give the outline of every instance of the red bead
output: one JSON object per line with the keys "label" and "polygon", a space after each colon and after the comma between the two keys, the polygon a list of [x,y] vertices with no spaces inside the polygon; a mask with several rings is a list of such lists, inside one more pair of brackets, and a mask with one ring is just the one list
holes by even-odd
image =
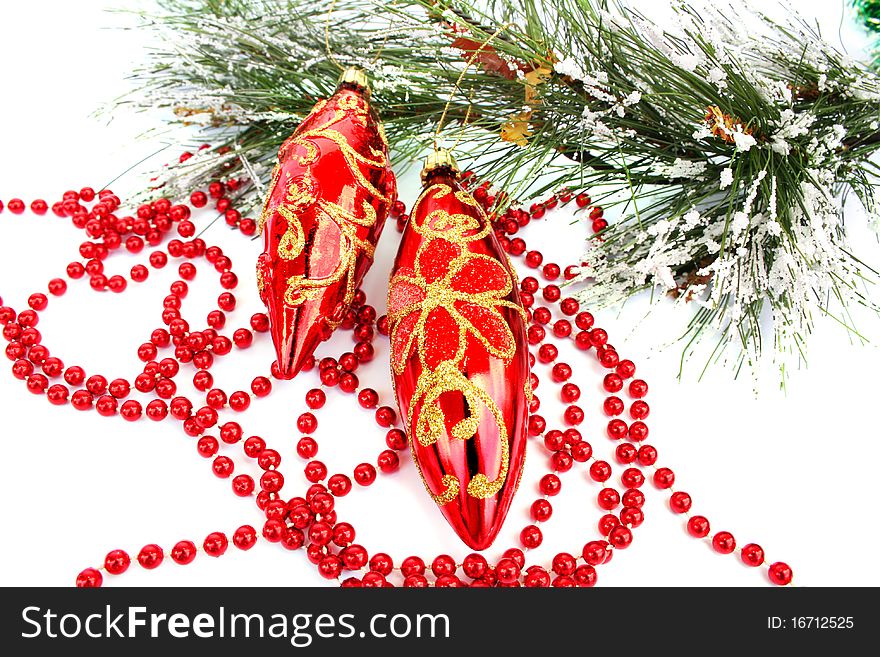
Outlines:
{"label": "red bead", "polygon": [[[76,586],[79,588],[95,588],[100,587],[103,581],[103,577],[99,571],[93,568],[87,568],[80,572],[76,579]],[[10,210],[12,210],[12,201],[10,201]]]}
{"label": "red bead", "polygon": [[541,493],[550,496],[555,496],[561,491],[561,480],[557,475],[550,473],[542,477],[539,483],[539,489]]}
{"label": "red bead", "polygon": [[785,562],[775,562],[769,567],[768,574],[770,581],[774,584],[782,586],[790,584],[793,577],[792,569]]}
{"label": "red bead", "polygon": [[582,553],[582,555],[587,564],[594,566],[599,565],[605,562],[609,555],[608,544],[604,541],[591,541],[584,546]]}
{"label": "red bead", "polygon": [[681,514],[686,513],[690,510],[692,503],[690,495],[685,492],[675,492],[670,497],[669,504],[673,512]]}
{"label": "red bead", "polygon": [[267,377],[261,376],[257,376],[252,380],[251,389],[254,395],[258,397],[264,397],[271,393],[272,387],[272,383]]}
{"label": "red bead", "polygon": [[326,395],[322,389],[312,389],[306,393],[305,402],[310,409],[319,409],[324,406],[326,399]]}
{"label": "red bead", "polygon": [[710,530],[710,525],[708,520],[705,517],[697,515],[690,518],[687,523],[687,530],[690,535],[696,538],[703,538],[707,536]]}
{"label": "red bead", "polygon": [[288,531],[286,526],[282,521],[275,519],[269,519],[264,524],[262,530],[262,534],[265,539],[270,542],[275,543],[282,541],[285,537]]}
{"label": "red bead", "polygon": [[598,523],[598,529],[601,535],[607,537],[610,532],[613,528],[621,523],[617,516],[609,513],[601,517]]}
{"label": "red bead", "polygon": [[434,559],[431,567],[433,574],[437,577],[454,574],[456,570],[456,562],[450,555],[441,554]]}
{"label": "red bead", "polygon": [[557,430],[551,430],[545,434],[544,443],[546,448],[551,451],[557,451],[565,447],[565,438],[561,431]]}
{"label": "red bead", "polygon": [[243,525],[236,530],[233,535],[233,544],[238,548],[242,550],[248,550],[255,545],[257,538],[256,530],[251,525]]}
{"label": "red bead", "polygon": [[354,479],[360,486],[369,486],[376,480],[376,471],[375,467],[367,463],[362,463],[355,467],[354,472]]}
{"label": "red bead", "polygon": [[409,556],[402,561],[400,566],[401,572],[405,577],[416,575],[424,575],[426,568],[424,561],[419,556]]}
{"label": "red bead", "polygon": [[154,569],[160,565],[164,559],[164,553],[161,547],[155,544],[148,544],[141,549],[137,557],[139,564],[144,568],[150,570]]}
{"label": "red bead", "polygon": [[597,579],[597,574],[595,568],[588,564],[583,564],[576,569],[573,575],[574,583],[579,587],[591,587],[595,586]]}
{"label": "red bead", "polygon": [[129,382],[123,379],[114,379],[108,386],[108,391],[114,398],[121,399],[127,397],[130,393],[131,388]]}
{"label": "red bead", "polygon": [[553,511],[551,503],[545,499],[537,499],[531,505],[530,510],[531,518],[537,522],[546,522],[552,515],[552,511]]}
{"label": "red bead", "polygon": [[543,260],[543,256],[540,252],[536,251],[529,251],[525,257],[525,261],[526,265],[532,268],[537,268],[542,264]]}
{"label": "red bead", "polygon": [[48,305],[48,300],[47,296],[41,293],[35,293],[30,295],[28,299],[28,305],[33,309],[37,311],[41,311],[45,309]]}
{"label": "red bead", "polygon": [[758,567],[764,563],[764,551],[760,546],[754,543],[751,543],[743,546],[741,553],[741,560],[747,565],[751,567]]}
{"label": "red bead", "polygon": [[326,466],[322,461],[313,460],[306,464],[304,470],[304,474],[307,480],[313,483],[316,483],[323,480],[327,475],[327,470]]}
{"label": "red bead", "polygon": [[212,463],[212,470],[217,477],[226,478],[230,476],[234,469],[234,464],[231,459],[225,456],[217,456]]}
{"label": "red bead", "polygon": [[542,434],[546,427],[546,422],[542,416],[538,415],[532,415],[528,421],[528,433],[532,436],[537,436]]}
{"label": "red bead", "polygon": [[533,324],[527,330],[527,337],[530,344],[535,345],[540,344],[545,339],[546,335],[545,329],[541,326]]}
{"label": "red bead", "polygon": [[543,363],[547,364],[554,361],[558,355],[558,350],[553,344],[543,344],[538,351],[538,360]]}
{"label": "red bead", "polygon": [[205,553],[213,557],[218,557],[223,555],[226,551],[228,547],[228,540],[224,533],[218,532],[213,532],[206,537],[204,541],[203,546]]}
{"label": "red bead", "polygon": [[[169,404],[169,410],[172,417],[181,421],[190,417],[192,410],[192,403],[187,399],[183,397],[174,397]],[[157,388],[160,382],[157,382]]]}
{"label": "red bead", "polygon": [[653,478],[655,486],[661,489],[668,489],[674,484],[675,478],[673,471],[668,468],[660,468],[655,471]]}
{"label": "red bead", "polygon": [[625,549],[631,544],[633,536],[631,531],[627,526],[619,525],[611,530],[608,537],[608,541],[615,549]]}
{"label": "red bead", "polygon": [[561,552],[554,556],[552,563],[552,570],[557,574],[567,576],[573,574],[576,568],[576,560],[570,553]]}
{"label": "red bead", "polygon": [[611,475],[611,467],[606,461],[596,461],[590,465],[589,472],[590,476],[594,481],[601,482],[607,481]]}
{"label": "red bead", "polygon": [[399,450],[406,449],[406,434],[399,429],[389,429],[387,434],[385,434],[385,444],[391,449]]}
{"label": "red bead", "polygon": [[610,416],[616,416],[621,414],[624,409],[624,404],[622,400],[615,396],[610,396],[603,402],[603,408],[605,413]]}
{"label": "red bead", "polygon": [[389,575],[393,569],[393,561],[391,557],[384,553],[376,553],[369,561],[369,566],[371,571],[380,573],[385,576]]}
{"label": "red bead", "polygon": [[59,278],[54,278],[49,281],[48,286],[48,291],[54,296],[61,296],[66,292],[67,288],[67,283],[63,279]]}
{"label": "red bead", "polygon": [[646,382],[640,379],[635,379],[630,383],[629,388],[629,392],[632,397],[637,398],[641,398],[645,396],[648,391],[648,387]]}
{"label": "red bead", "polygon": [[96,411],[101,415],[107,417],[115,415],[117,411],[118,402],[114,397],[107,395],[102,395],[95,403]]}
{"label": "red bead", "polygon": [[615,453],[617,461],[622,464],[627,464],[631,463],[635,460],[637,453],[637,449],[630,443],[621,443],[616,447]]}
{"label": "red bead", "polygon": [[712,541],[713,548],[718,552],[722,554],[729,554],[733,552],[736,546],[735,540],[733,536],[730,532],[722,531],[714,534]]}
{"label": "red bead", "polygon": [[648,426],[643,422],[639,421],[635,421],[630,426],[628,432],[630,438],[635,441],[638,442],[645,440],[649,434]]}
{"label": "red bead", "polygon": [[231,409],[237,412],[241,412],[247,409],[250,404],[250,397],[245,391],[235,391],[229,397],[229,405]]}
{"label": "red bead", "polygon": [[581,393],[579,387],[573,383],[567,383],[562,386],[560,396],[561,399],[564,403],[569,404],[576,402],[580,397]]}
{"label": "red bead", "polygon": [[618,492],[611,488],[604,488],[599,493],[597,497],[599,507],[604,510],[609,511],[618,506],[620,502],[620,496]]}
{"label": "red bead", "polygon": [[[561,269],[559,265],[555,263],[549,263],[545,264],[542,270],[544,276],[546,280],[551,281],[558,279],[561,273]],[[573,312],[566,312],[565,314],[573,315],[576,310]],[[565,312],[564,308],[562,312]]]}
{"label": "red bead", "polygon": [[116,549],[109,552],[106,556],[104,562],[104,566],[108,573],[115,575],[119,575],[125,572],[130,567],[130,557],[125,551]]}
{"label": "red bead", "polygon": [[559,287],[551,284],[544,287],[543,292],[543,298],[547,301],[552,303],[558,301],[561,296],[561,291]]}
{"label": "red bead", "polygon": [[341,575],[343,567],[342,560],[336,555],[331,554],[323,557],[318,564],[318,571],[325,579],[336,579]]}
{"label": "red bead", "polygon": [[253,341],[253,336],[251,331],[247,329],[241,328],[233,332],[233,341],[236,346],[241,349],[249,348]]}
{"label": "red bead", "polygon": [[186,540],[177,543],[171,550],[171,557],[174,562],[181,565],[185,565],[190,563],[195,559],[197,552],[196,546],[193,542]]}
{"label": "red bead", "polygon": [[634,419],[641,420],[647,418],[650,412],[650,408],[648,404],[642,400],[635,400],[630,407],[630,416]]}
{"label": "red bead", "polygon": [[297,420],[297,428],[301,433],[308,434],[314,433],[318,425],[316,417],[311,413],[306,412],[300,415]]}
{"label": "red bead", "polygon": [[60,384],[56,384],[49,387],[46,392],[47,398],[49,402],[55,405],[62,405],[67,403],[70,390],[65,386]]}
{"label": "red bead", "polygon": [[347,495],[350,491],[352,487],[352,481],[347,475],[341,474],[333,474],[328,480],[327,487],[334,496],[341,497]]}
{"label": "red bead", "polygon": [[369,572],[362,577],[363,586],[371,588],[382,588],[387,587],[388,583],[385,577],[379,573]]}
{"label": "red bead", "polygon": [[572,405],[567,408],[564,413],[564,420],[569,425],[578,425],[582,423],[585,417],[584,412],[579,406]]}
{"label": "red bead", "polygon": [[541,530],[535,525],[529,525],[522,530],[520,536],[520,541],[525,548],[531,549],[536,548],[541,545],[543,538]]}
{"label": "red bead", "polygon": [[652,445],[642,445],[638,451],[638,459],[640,464],[644,466],[651,466],[657,461],[657,451]]}
{"label": "red bead", "polygon": [[626,506],[620,511],[620,518],[621,524],[631,527],[638,527],[644,520],[644,515],[640,507]]}
{"label": "red bead", "polygon": [[580,440],[571,444],[570,450],[573,459],[578,462],[586,462],[592,456],[592,447],[588,442]]}
{"label": "red bead", "polygon": [[304,436],[298,441],[296,449],[299,456],[304,459],[310,459],[317,455],[318,449],[318,444],[312,437]]}
{"label": "red bead", "polygon": [[219,448],[219,443],[216,438],[209,436],[201,436],[197,443],[197,450],[200,455],[205,458],[213,457],[217,452]]}
{"label": "red bead", "polygon": [[571,367],[565,363],[556,363],[551,370],[551,377],[553,381],[559,383],[567,380],[571,377],[572,371]]}
{"label": "red bead", "polygon": [[91,408],[92,400],[92,394],[85,390],[76,390],[71,396],[71,405],[77,410],[87,410]]}
{"label": "red bead", "polygon": [[384,406],[377,409],[375,413],[375,418],[378,425],[385,428],[392,427],[396,421],[397,417],[396,412],[391,408],[387,406]]}
{"label": "red bead", "polygon": [[609,421],[607,427],[607,433],[609,437],[614,440],[621,440],[626,437],[629,429],[625,421],[618,418],[616,418]]}
{"label": "red bead", "polygon": [[270,469],[265,471],[261,476],[260,481],[260,486],[263,491],[270,493],[276,493],[283,488],[284,480],[283,476],[279,471]]}
{"label": "red bead", "polygon": [[498,581],[504,584],[509,584],[518,581],[521,570],[519,565],[512,559],[506,558],[501,558],[496,566],[495,571]]}
{"label": "red bead", "polygon": [[140,418],[142,414],[142,406],[137,400],[127,400],[121,405],[119,412],[124,419],[130,421],[134,421]]}
{"label": "red bead", "polygon": [[384,473],[388,473],[393,472],[399,469],[400,461],[398,455],[393,450],[384,450],[379,455],[377,462],[379,469]]}
{"label": "red bead", "polygon": [[548,324],[552,318],[552,314],[548,307],[540,306],[535,308],[532,314],[533,321],[539,324],[544,325]]}
{"label": "red bead", "polygon": [[639,488],[644,484],[645,478],[643,473],[638,468],[628,468],[621,474],[621,482],[624,487],[629,488]]}

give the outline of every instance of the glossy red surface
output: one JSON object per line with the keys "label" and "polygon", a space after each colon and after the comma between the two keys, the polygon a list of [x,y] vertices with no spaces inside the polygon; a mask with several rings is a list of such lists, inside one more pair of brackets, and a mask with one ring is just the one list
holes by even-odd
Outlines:
{"label": "glossy red surface", "polygon": [[478,551],[491,546],[505,518],[520,479],[525,452],[529,389],[529,368],[525,321],[519,298],[517,279],[481,208],[447,168],[428,174],[427,187],[416,203],[402,237],[390,282],[388,315],[391,329],[392,372],[399,408],[409,430],[414,458],[428,491],[465,544]]}
{"label": "glossy red surface", "polygon": [[396,182],[388,161],[388,150],[382,129],[363,89],[344,83],[329,100],[320,102],[279,150],[278,162],[260,220],[265,240],[265,252],[258,258],[257,271],[261,297],[266,305],[281,374],[294,377],[321,341],[329,338],[350,305],[354,293],[372,263],[373,252],[396,195]]}

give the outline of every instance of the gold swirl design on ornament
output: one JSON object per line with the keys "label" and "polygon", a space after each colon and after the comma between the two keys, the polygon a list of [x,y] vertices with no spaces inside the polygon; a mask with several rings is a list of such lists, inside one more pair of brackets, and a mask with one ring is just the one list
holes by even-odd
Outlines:
{"label": "gold swirl design on ornament", "polygon": [[[359,253],[364,253],[371,259],[374,255],[374,246],[368,241],[357,237],[357,227],[374,227],[378,216],[375,209],[366,199],[362,204],[363,215],[352,213],[335,203],[317,198],[310,171],[306,170],[303,176],[290,182],[285,200],[276,210],[286,221],[287,227],[278,244],[278,256],[286,260],[295,260],[305,248],[305,234],[297,214],[306,206],[317,203],[316,211],[322,211],[340,230],[340,260],[330,276],[320,279],[313,279],[298,275],[288,278],[285,301],[288,305],[295,306],[318,297],[321,290],[338,282],[347,274],[344,304],[349,306],[356,292],[355,273]],[[289,144],[303,147],[304,153],[297,158],[300,166],[309,166],[317,160],[320,151],[314,140],[323,138],[336,143],[356,181],[371,194],[383,202],[390,202],[390,198],[378,190],[363,173],[361,165],[383,169],[388,165],[385,152],[370,145],[370,157],[357,152],[340,132],[331,128],[348,116],[366,128],[369,115],[367,102],[358,95],[343,95],[337,98],[333,116],[319,126],[297,133],[289,140]],[[264,204],[258,223],[259,232],[263,231],[271,214],[270,206],[271,190]],[[323,100],[317,103],[302,125],[326,107],[329,101]],[[275,165],[270,190],[275,189],[281,176],[281,166]],[[388,145],[380,123],[379,131],[382,143]]]}
{"label": "gold swirl design on ornament", "polygon": [[[482,210],[469,194],[462,191],[455,194],[456,198],[477,209],[477,216],[434,210],[420,222],[412,222],[413,229],[425,237],[415,256],[415,267],[412,275],[400,273],[394,276],[389,287],[389,319],[392,349],[403,353],[392,353],[392,369],[399,376],[404,370],[415,341],[421,370],[407,415],[408,428],[422,446],[431,446],[445,435],[446,418],[439,403],[440,397],[449,391],[462,394],[471,415],[458,422],[450,432],[453,439],[467,440],[476,436],[484,408],[491,412],[497,427],[501,451],[498,477],[491,481],[485,473],[475,474],[466,487],[472,497],[483,499],[496,495],[507,478],[510,457],[506,426],[502,413],[492,398],[462,372],[468,335],[475,337],[489,353],[509,364],[516,353],[515,340],[499,309],[504,307],[514,309],[525,319],[525,313],[521,306],[504,298],[513,290],[515,280],[509,267],[504,267],[497,259],[470,251],[468,244],[489,234],[488,222]],[[428,364],[427,347],[432,337],[428,319],[436,308],[442,308],[454,321],[457,331],[457,347],[453,356],[432,367]],[[455,289],[452,280],[468,263],[483,261],[488,268],[495,266],[505,274],[501,285],[481,292]],[[422,257],[437,239],[458,246],[459,253],[449,261],[445,274],[429,283],[421,268]],[[506,329],[506,344],[493,344],[473,322],[456,309],[457,301],[481,307]],[[414,454],[414,460],[427,490],[437,504],[443,505],[455,499],[462,483],[453,475],[444,475],[441,482],[445,489],[438,495],[431,491]],[[391,301],[400,285],[418,288],[422,296],[399,308]],[[421,202],[428,197],[443,198],[453,190],[447,185],[435,184],[424,191],[414,206],[411,216],[416,217]],[[417,319],[401,351],[398,335],[402,320],[417,312]],[[422,409],[417,421],[414,416],[420,402]]]}
{"label": "gold swirl design on ornament", "polygon": [[[490,231],[489,224],[486,220],[482,222],[472,214],[458,213],[450,213],[443,209],[436,209],[430,213],[420,222],[412,222],[414,230],[419,234],[428,239],[441,238],[460,246],[486,237]],[[434,199],[440,199],[445,197],[453,191],[448,185],[440,184],[433,184],[419,197],[409,216],[415,217],[422,200],[432,193]],[[467,192],[462,190],[455,193],[455,198],[465,204],[474,207],[482,214],[483,210]]]}
{"label": "gold swirl design on ornament", "polygon": [[[336,204],[322,199],[317,201],[319,209],[340,228],[340,241],[339,245],[340,261],[328,277],[317,279],[307,278],[297,274],[287,280],[288,288],[285,294],[285,301],[288,305],[295,306],[317,297],[322,289],[334,284],[347,275],[346,281],[345,304],[349,305],[356,291],[355,278],[358,254],[363,253],[370,258],[374,257],[375,247],[368,241],[358,238],[356,226],[372,227],[376,223],[377,217],[375,209],[364,199],[362,207],[365,216],[359,217]],[[328,324],[334,328],[339,323],[328,320]]]}

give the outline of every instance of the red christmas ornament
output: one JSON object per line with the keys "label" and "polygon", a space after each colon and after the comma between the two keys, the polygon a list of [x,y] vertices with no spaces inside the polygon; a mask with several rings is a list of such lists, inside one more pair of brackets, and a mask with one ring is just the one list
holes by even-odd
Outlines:
{"label": "red christmas ornament", "polygon": [[260,227],[265,236],[265,252],[258,258],[257,275],[260,295],[268,309],[272,337],[277,353],[280,373],[288,378],[297,374],[322,340],[327,339],[341,322],[359,284],[372,263],[375,247],[396,196],[396,182],[388,160],[388,148],[382,127],[369,102],[369,91],[365,74],[354,67],[343,74],[338,89],[330,99],[320,102],[279,149],[278,161],[260,219]]}
{"label": "red christmas ornament", "polygon": [[480,205],[458,182],[458,171],[450,154],[443,150],[430,156],[422,175],[425,186],[402,236],[390,282],[388,312],[391,340],[392,371],[399,408],[409,429],[414,460],[430,494],[463,541],[472,548],[481,551],[492,544],[506,516],[521,475],[525,451],[528,403],[531,393],[525,315],[520,302],[517,279]]}

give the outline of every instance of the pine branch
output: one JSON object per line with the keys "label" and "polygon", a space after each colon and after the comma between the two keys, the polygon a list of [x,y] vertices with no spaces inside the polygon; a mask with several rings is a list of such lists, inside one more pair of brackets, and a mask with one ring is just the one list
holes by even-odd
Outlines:
{"label": "pine branch", "polygon": [[[580,294],[592,303],[615,303],[640,290],[654,288],[699,305],[687,339],[712,333],[738,350],[734,366],[755,362],[764,342],[759,317],[770,308],[776,349],[800,353],[812,328],[811,308],[831,312],[826,299],[877,306],[861,292],[870,272],[851,256],[843,225],[841,198],[851,188],[874,217],[875,166],[870,160],[880,144],[880,78],[837,52],[794,15],[781,25],[759,15],[713,14],[711,24],[689,5],[679,7],[679,28],[666,33],[629,7],[598,0],[396,0],[340,0],[328,18],[329,1],[279,0],[166,0],[163,15],[143,19],[168,38],[137,77],[144,87],[129,103],[174,109],[178,120],[206,123],[205,140],[221,145],[164,172],[164,192],[173,193],[218,176],[241,176],[240,155],[259,176],[267,176],[277,148],[319,96],[330,94],[338,74],[324,47],[325,25],[334,59],[368,69],[397,163],[406,164],[427,145],[446,103],[450,103],[445,135],[463,135],[460,160],[478,159],[477,171],[523,200],[558,187],[599,185],[621,193],[603,198],[605,207],[623,206],[621,218],[587,245],[585,277],[593,282]],[[501,26],[507,26],[477,57],[457,90],[453,86],[467,60]],[[638,198],[638,216],[628,209],[632,198]],[[256,205],[254,189],[244,189]]]}

